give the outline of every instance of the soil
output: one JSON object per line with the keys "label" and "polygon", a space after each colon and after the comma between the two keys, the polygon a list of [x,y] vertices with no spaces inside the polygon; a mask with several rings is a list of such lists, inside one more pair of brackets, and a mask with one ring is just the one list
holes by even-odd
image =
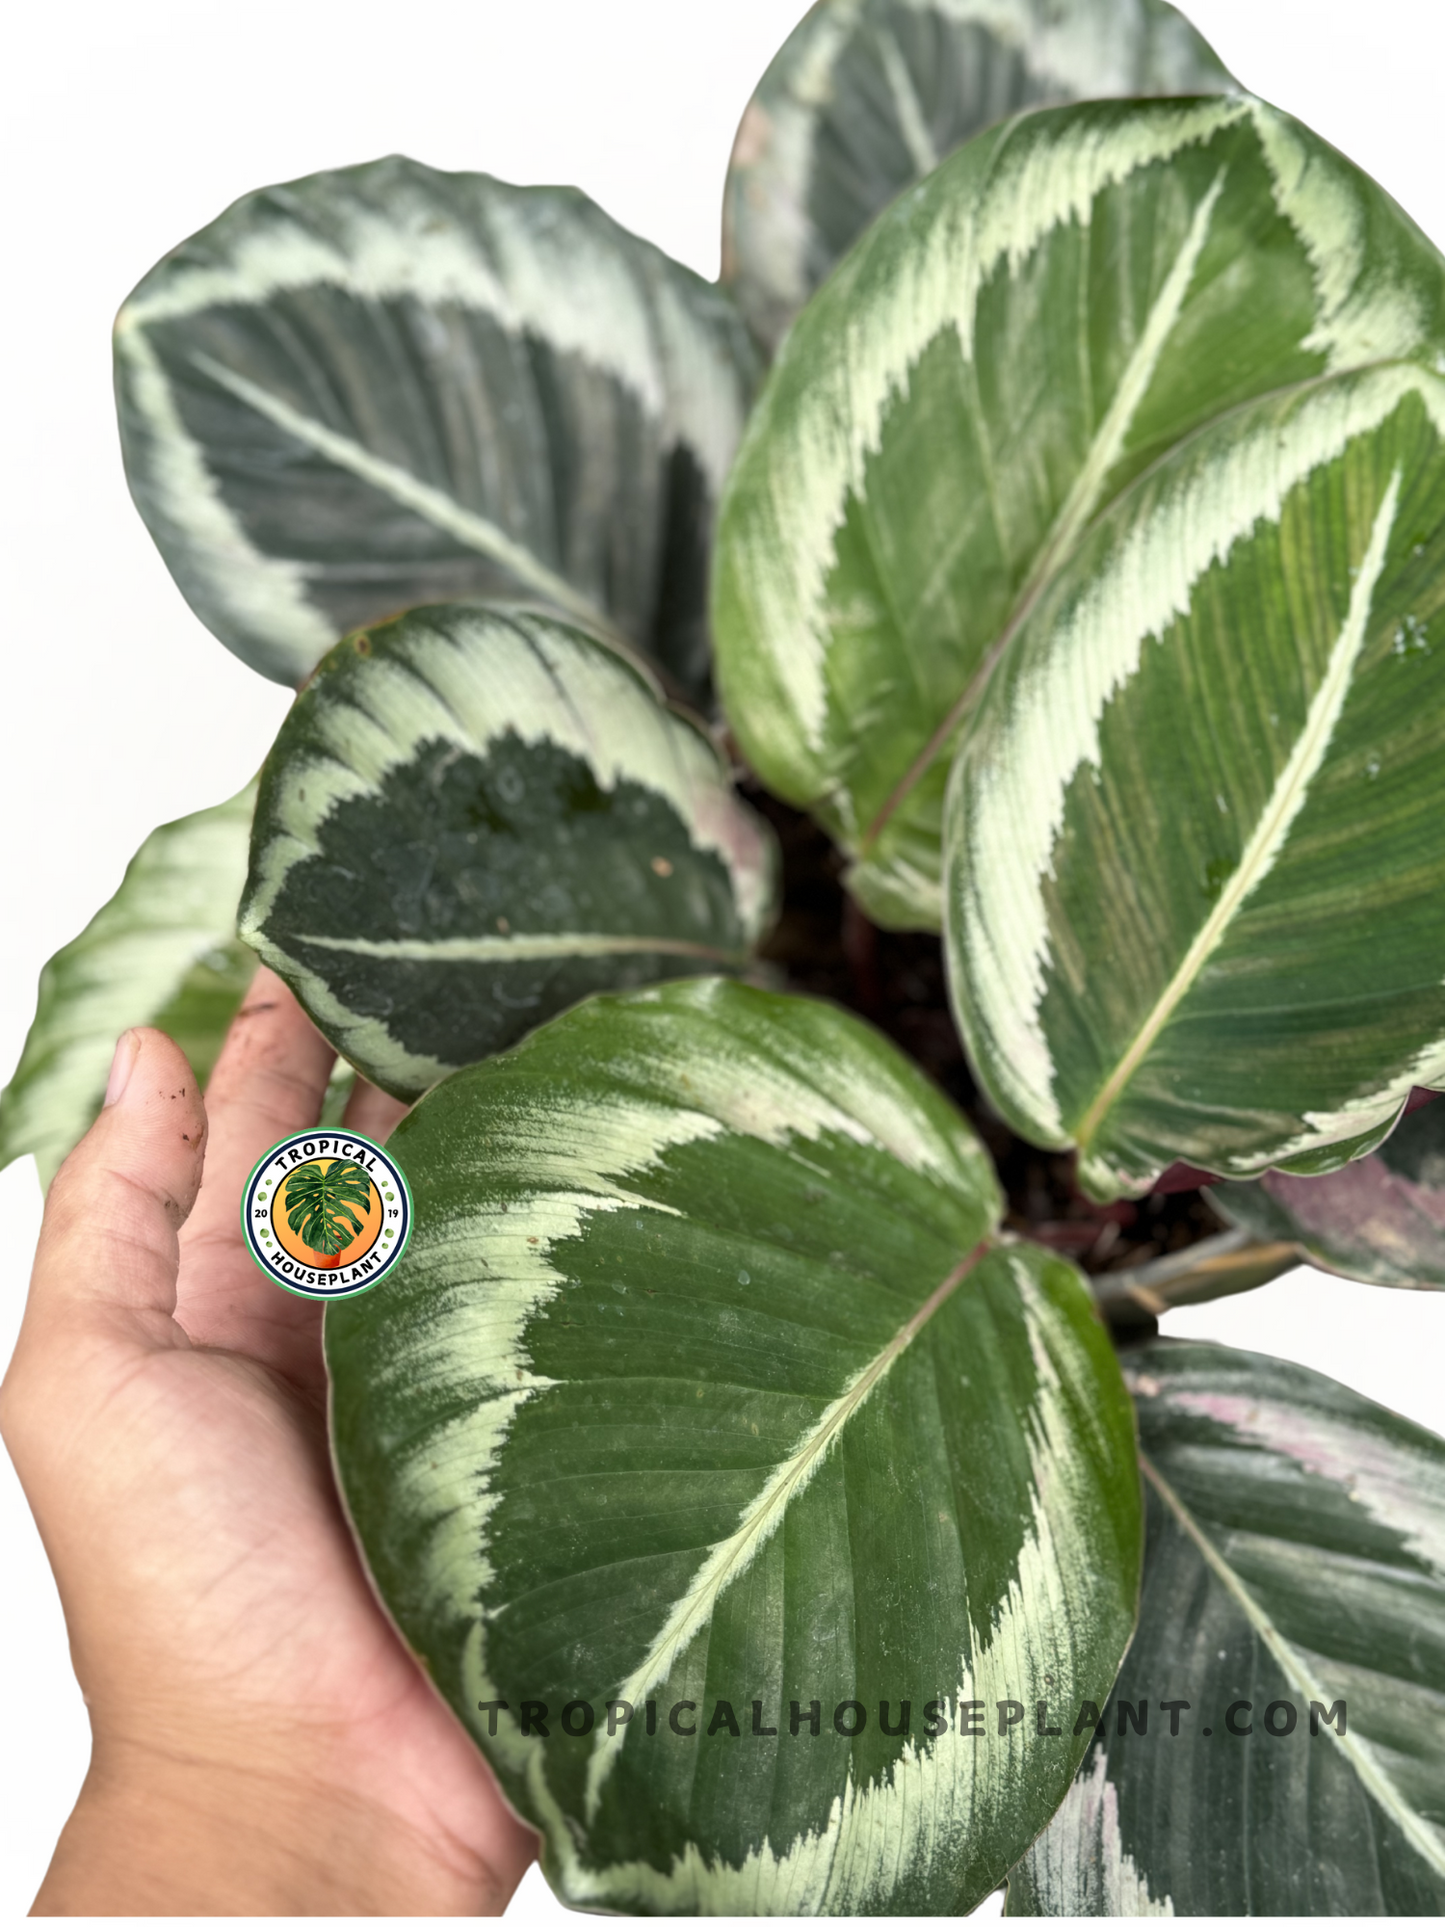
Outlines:
{"label": "soil", "polygon": [[783,856],[783,907],[777,926],[761,951],[764,959],[784,971],[788,989],[831,999],[860,1013],[897,1042],[968,1115],[993,1157],[1008,1199],[1006,1227],[1060,1252],[1091,1274],[1115,1271],[1183,1250],[1224,1228],[1200,1188],[1180,1166],[1147,1198],[1101,1205],[1086,1198],[1075,1184],[1074,1154],[1045,1151],[1016,1136],[974,1084],[948,1007],[941,940],[932,934],[884,932],[869,922],[840,884],[844,861],[825,833],[809,819],[747,780],[743,792],[776,830]]}

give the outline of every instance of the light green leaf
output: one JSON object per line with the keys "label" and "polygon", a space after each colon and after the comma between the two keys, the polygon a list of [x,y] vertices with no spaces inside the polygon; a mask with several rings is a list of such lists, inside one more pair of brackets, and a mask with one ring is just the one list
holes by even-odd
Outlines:
{"label": "light green leaf", "polygon": [[1445,1441],[1324,1377],[1271,1358],[1204,1345],[1164,1343],[1129,1354],[1148,1486],[1147,1554],[1140,1622],[1104,1726],[1059,1814],[1009,1881],[1008,1913],[1093,1917],[1143,1914],[1295,1916],[1439,1915],[1445,1904]]}
{"label": "light green leaf", "polygon": [[1445,1082],[1445,464],[1445,380],[1410,364],[1389,364],[1240,409],[1155,468],[1082,545],[1010,647],[960,752],[948,801],[950,985],[971,1056],[995,1102],[1031,1142],[1079,1146],[1081,1182],[1097,1196],[1145,1190],[1173,1159],[1239,1177],[1309,1154],[1317,1168],[1373,1149],[1416,1086]]}
{"label": "light green leaf", "polygon": [[[1046,1252],[999,1237],[1000,1197],[984,1151],[961,1116],[893,1045],[837,1008],[711,979],[589,1001],[505,1055],[450,1079],[424,1099],[390,1141],[416,1196],[416,1234],[387,1288],[326,1315],[340,1483],[374,1577],[404,1636],[495,1767],[510,1800],[544,1835],[544,1871],[570,1904],[625,1913],[964,1913],[988,1892],[1061,1800],[1085,1741],[1035,1733],[1037,1703],[1107,1693],[1132,1624],[1138,1574],[1139,1494],[1127,1397],[1079,1274]],[[595,1709],[591,1735],[570,1737],[558,1716],[575,1701]],[[867,1723],[853,1738],[834,1727],[837,1707],[855,1700]],[[956,1702],[977,1700],[986,1735],[959,1733]],[[549,1737],[523,1733],[524,1701],[549,1708]],[[695,1702],[696,1736],[672,1730],[670,1713]],[[999,1738],[997,1701],[1015,1701],[1021,1721]],[[607,1701],[635,1709],[609,1738]]]}
{"label": "light green leaf", "polygon": [[1065,8],[1046,0],[823,0],[806,14],[768,68],[741,122],[725,189],[723,277],[758,337],[774,352],[786,328],[842,255],[884,207],[965,141],[1019,109],[1076,100],[1228,91],[1234,84],[1214,53],[1177,10],[1162,0],[1074,0]]}
{"label": "light green leaf", "polygon": [[608,645],[550,617],[491,605],[462,604],[421,609],[344,641],[327,659],[287,716],[264,770],[239,928],[347,1059],[386,1091],[412,1098],[453,1069],[488,1055],[591,991],[743,965],[772,916],[775,858],[768,827],[738,800],[712,741],[692,719],[664,705],[647,672]]}
{"label": "light green leaf", "polygon": [[148,837],[128,866],[119,890],[77,937],[50,960],[41,973],[37,1011],[13,1078],[0,1099],[0,1166],[33,1152],[44,1185],[91,1124],[101,1105],[117,1037],[130,1026],[155,1025],[177,1041],[204,1085],[255,968],[255,957],[235,936],[236,907],[245,873],[247,842],[256,792],[254,783],[227,802],[160,827]]}
{"label": "light green leaf", "polygon": [[325,1125],[340,1125],[358,1080],[355,1071],[344,1059],[338,1058],[334,1065],[324,1094],[318,1123]]}
{"label": "light green leaf", "polygon": [[1260,1238],[1289,1239],[1313,1263],[1329,1271],[1377,1285],[1445,1289],[1445,1103],[1429,1103],[1403,1119],[1376,1152],[1324,1177],[1301,1177],[1271,1170],[1255,1184],[1228,1184],[1214,1188],[1210,1198],[1230,1221]]}
{"label": "light green leaf", "polygon": [[483,175],[442,173],[397,156],[249,194],[153,268],[120,312],[115,340],[122,443],[134,498],[186,598],[227,647],[274,680],[297,684],[342,633],[412,604],[483,594],[538,600],[579,621],[612,626],[696,693],[707,681],[704,585],[714,506],[752,394],[753,351],[728,297],[624,230],[575,190],[511,187]]}
{"label": "light green leaf", "polygon": [[[971,142],[877,222],[793,329],[753,417],[724,503],[714,604],[720,684],[739,742],[770,788],[814,812],[854,858],[850,884],[875,922],[939,926],[940,824],[949,758],[1010,640],[1111,501],[1185,437],[1249,399],[1388,357],[1445,348],[1445,261],[1380,189],[1304,128],[1257,101],[1219,100],[1074,106],[1026,115]],[[1301,555],[1297,593],[1307,603],[1317,590]]]}

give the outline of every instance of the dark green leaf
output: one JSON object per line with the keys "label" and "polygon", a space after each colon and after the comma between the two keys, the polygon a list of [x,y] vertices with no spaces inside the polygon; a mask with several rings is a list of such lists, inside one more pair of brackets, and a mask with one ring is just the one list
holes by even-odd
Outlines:
{"label": "dark green leaf", "polygon": [[1445,1441],[1324,1377],[1275,1359],[1206,1345],[1162,1343],[1129,1354],[1149,1495],[1146,1568],[1140,1623],[1104,1727],[1061,1811],[1010,1880],[1008,1912],[1060,1915],[1438,1915],[1445,1900]]}
{"label": "dark green leaf", "polygon": [[962,143],[1019,109],[1110,96],[1187,95],[1231,89],[1233,82],[1210,48],[1177,10],[1160,0],[1012,0],[820,0],[796,27],[760,82],[739,129],[725,190],[724,278],[760,340],[774,351],[792,318],[876,215]]}
{"label": "dark green leaf", "polygon": [[[374,1577],[403,1634],[495,1767],[510,1800],[543,1834],[547,1877],[572,1905],[650,1913],[964,1913],[991,1889],[1062,1798],[1085,1740],[1037,1733],[1036,1704],[1107,1694],[1132,1623],[1138,1574],[1139,1491],[1127,1397],[1081,1278],[1059,1259],[999,1235],[1000,1197],[985,1154],[965,1121],[895,1047],[837,1008],[711,979],[593,1000],[426,1096],[391,1141],[416,1197],[416,1232],[384,1289],[326,1313],[336,1458],[346,1499]],[[958,1731],[958,1702],[979,1701],[988,1737]],[[550,1734],[523,1734],[524,1701],[547,1705]],[[608,1739],[606,1703],[621,1699],[636,1710]],[[1016,1702],[1021,1723],[999,1738],[997,1701]]]}
{"label": "dark green leaf", "polygon": [[[714,610],[720,687],[741,746],[771,789],[814,812],[854,859],[849,884],[875,922],[939,928],[943,802],[950,758],[995,669],[1108,505],[1171,449],[1248,400],[1395,356],[1430,360],[1445,347],[1445,262],[1399,208],[1359,171],[1299,124],[1254,100],[1089,104],[1028,114],[972,141],[876,223],[798,321],[764,391],[730,480],[721,524]],[[1310,532],[1283,560],[1302,624],[1317,621],[1360,554]],[[1249,532],[1239,514],[1267,511],[1270,469],[1258,464],[1246,497],[1200,496],[1187,511],[1203,542],[1228,545]],[[1227,849],[1201,849],[1189,888],[1219,894]],[[1395,540],[1433,537],[1428,503],[1408,498]],[[1399,607],[1429,625],[1431,563],[1400,586],[1427,599]],[[1152,616],[1172,581],[1162,547],[1148,561]],[[1432,673],[1428,637],[1404,630],[1407,667]],[[1240,694],[1255,723],[1279,707],[1270,688]],[[1010,780],[1048,792],[1043,772],[1022,764]],[[1071,717],[1066,677],[1050,699]],[[1201,720],[1195,758],[1208,758],[1208,730]]]}
{"label": "dark green leaf", "polygon": [[957,758],[947,808],[950,984],[970,1054],[994,1102],[1031,1142],[1078,1146],[1080,1181],[1099,1197],[1146,1190],[1174,1159],[1239,1178],[1294,1160],[1321,1170],[1367,1153],[1391,1130],[1413,1086],[1445,1083],[1445,647],[1409,638],[1445,630],[1445,380],[1398,362],[1314,384],[1237,410],[1155,466],[1082,543],[1009,647]]}
{"label": "dark green leaf", "polygon": [[183,592],[214,633],[247,662],[277,680],[297,684],[343,632],[413,604],[481,594],[539,600],[572,618],[613,627],[695,693],[706,684],[705,580],[714,506],[751,397],[753,362],[745,331],[726,296],[624,230],[575,190],[511,187],[479,174],[445,174],[395,156],[249,194],[163,260],[136,289],[117,320],[116,367],[123,449],[134,498]]}
{"label": "dark green leaf", "polygon": [[366,1077],[399,1096],[414,1096],[451,1070],[510,1044],[539,1022],[594,990],[743,965],[772,913],[774,850],[767,827],[737,800],[717,751],[697,723],[664,705],[646,672],[606,644],[546,616],[466,604],[419,610],[340,644],[295,703],[264,769],[240,930],[291,986],[322,1030]]}
{"label": "dark green leaf", "polygon": [[1445,1289],[1445,1104],[1436,1101],[1403,1118],[1379,1149],[1327,1176],[1306,1177],[1271,1171],[1256,1183],[1220,1185],[1210,1194],[1225,1216],[1257,1237],[1291,1240],[1316,1266],[1378,1285]]}

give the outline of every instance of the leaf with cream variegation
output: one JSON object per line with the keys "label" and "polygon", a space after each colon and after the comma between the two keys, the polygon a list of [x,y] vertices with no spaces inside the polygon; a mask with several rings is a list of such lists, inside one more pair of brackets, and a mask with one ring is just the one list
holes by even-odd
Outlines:
{"label": "leaf with cream variegation", "polygon": [[255,955],[236,939],[235,925],[256,791],[254,783],[226,802],[155,829],[135,854],[116,893],[80,934],[48,961],[41,974],[37,1011],[12,1081],[0,1097],[0,1166],[30,1151],[45,1185],[99,1112],[118,1033],[132,1026],[155,1025],[174,1037],[204,1084],[255,968]]}
{"label": "leaf with cream variegation", "polygon": [[1445,1905],[1445,1441],[1323,1376],[1279,1360],[1209,1345],[1164,1343],[1129,1353],[1126,1373],[1136,1394],[1148,1499],[1147,1551],[1139,1627],[1093,1748],[1057,1816],[1009,1880],[1008,1913],[1058,1916],[1439,1915]]}
{"label": "leaf with cream variegation", "polygon": [[[1445,262],[1396,205],[1358,170],[1298,123],[1254,100],[1082,104],[1025,115],[972,141],[879,219],[798,320],[759,400],[725,496],[713,599],[720,688],[742,749],[772,789],[812,811],[853,858],[849,884],[873,920],[898,927],[940,927],[941,814],[950,759],[1000,659],[1102,512],[1145,470],[1202,427],[1251,399],[1391,357],[1430,357],[1445,348]],[[1293,565],[1306,610],[1333,580],[1337,557],[1302,549]]]}
{"label": "leaf with cream variegation", "polygon": [[745,329],[726,296],[619,226],[575,189],[512,187],[480,174],[443,173],[398,156],[248,194],[151,270],[120,311],[114,344],[122,442],[133,496],[182,591],[214,633],[249,664],[281,682],[298,683],[343,632],[415,604],[477,595],[535,598],[571,618],[612,627],[696,695],[708,682],[705,583],[714,507],[751,398],[755,365]]}
{"label": "leaf with cream variegation", "polygon": [[743,966],[772,916],[775,861],[770,831],[737,797],[713,743],[696,721],[665,705],[646,671],[616,649],[550,616],[480,604],[426,607],[344,641],[325,661],[286,719],[263,772],[240,933],[288,983],[324,1033],[365,1076],[396,1095],[413,1098],[451,1070],[497,1051],[591,991]]}
{"label": "leaf with cream variegation", "polygon": [[842,255],[884,207],[964,142],[1019,109],[1076,100],[1131,96],[1188,95],[1232,89],[1231,78],[1199,34],[1167,0],[1075,0],[1065,9],[1045,0],[823,0],[808,11],[769,66],[739,125],[725,191],[723,278],[759,338],[774,352],[786,328]]}
{"label": "leaf with cream variegation", "polygon": [[[1078,1274],[1057,1258],[999,1233],[1001,1199],[982,1145],[950,1103],[882,1036],[833,1007],[713,979],[590,1000],[506,1054],[453,1077],[426,1096],[390,1141],[417,1201],[414,1239],[384,1290],[326,1311],[333,1433],[342,1490],[374,1578],[399,1627],[543,1841],[543,1870],[571,1905],[641,1913],[964,1913],[994,1887],[1062,1799],[1087,1741],[1035,1730],[1037,1705],[1106,1696],[1133,1623],[1141,1545],[1134,1433],[1119,1369]],[[1018,1714],[999,1737],[997,1701]]]}
{"label": "leaf with cream variegation", "polygon": [[1325,1176],[1307,1177],[1272,1170],[1255,1184],[1222,1184],[1211,1191],[1211,1200],[1231,1223],[1248,1229],[1256,1238],[1291,1240],[1316,1266],[1365,1282],[1392,1287],[1445,1289],[1445,1103],[1431,1102],[1405,1116],[1375,1152]]}
{"label": "leaf with cream variegation", "polygon": [[971,1057],[997,1106],[1031,1142],[1079,1148],[1081,1182],[1097,1196],[1144,1191],[1174,1159],[1239,1178],[1299,1159],[1317,1171],[1366,1153],[1389,1132],[1414,1086],[1445,1082],[1445,527],[1445,379],[1409,363],[1323,381],[1237,411],[1152,470],[1086,538],[1011,644],[958,756],[948,797],[948,948],[954,1001]]}

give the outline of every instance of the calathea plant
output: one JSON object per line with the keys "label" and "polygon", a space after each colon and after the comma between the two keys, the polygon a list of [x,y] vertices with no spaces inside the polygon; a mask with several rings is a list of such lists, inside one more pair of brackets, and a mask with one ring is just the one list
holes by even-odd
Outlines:
{"label": "calathea plant", "polygon": [[0,1130],[50,1172],[95,1108],[117,1028],[163,1021],[205,1069],[257,953],[283,975],[348,1065],[416,1105],[392,1140],[417,1202],[414,1240],[393,1279],[326,1314],[337,1472],[364,1557],[397,1625],[542,1840],[547,1877],[573,1905],[628,1912],[962,1912],[1006,1879],[1013,1913],[1439,1912],[1445,1903],[1445,1443],[1323,1378],[1256,1354],[1152,1339],[1146,1321],[1173,1301],[1256,1285],[1301,1255],[1375,1285],[1445,1282],[1445,841],[1445,260],[1379,188],[1289,116],[1247,96],[1161,0],[822,0],[781,51],[744,116],[728,186],[723,284],[706,286],[573,194],[379,161],[250,196],[152,270],[119,316],[121,429],[135,498],[186,596],[225,644],[299,693],[255,787],[151,837],[113,901],[51,965]]}

